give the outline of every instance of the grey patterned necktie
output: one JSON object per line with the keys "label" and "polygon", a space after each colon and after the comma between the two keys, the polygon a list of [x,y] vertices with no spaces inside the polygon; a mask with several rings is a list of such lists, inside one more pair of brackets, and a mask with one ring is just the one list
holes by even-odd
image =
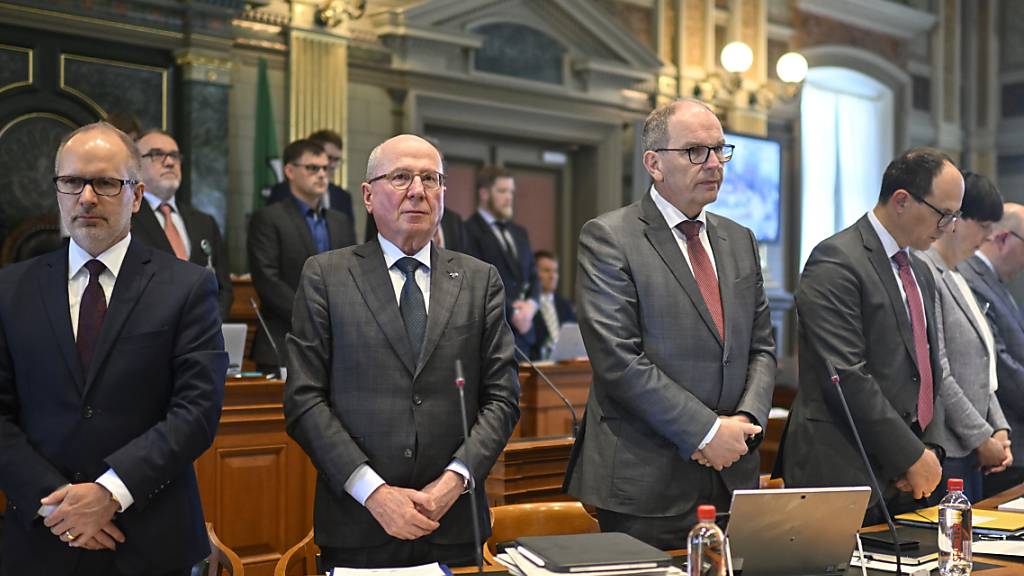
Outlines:
{"label": "grey patterned necktie", "polygon": [[413,257],[403,257],[394,264],[404,274],[406,279],[400,297],[400,309],[409,339],[414,353],[418,359],[424,338],[427,324],[427,316],[423,294],[415,279],[415,272],[422,264]]}

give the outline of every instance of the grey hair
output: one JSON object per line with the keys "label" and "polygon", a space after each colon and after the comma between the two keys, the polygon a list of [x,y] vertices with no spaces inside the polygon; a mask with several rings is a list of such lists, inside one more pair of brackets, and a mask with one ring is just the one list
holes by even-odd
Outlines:
{"label": "grey hair", "polygon": [[104,121],[98,121],[78,128],[63,138],[57,149],[54,161],[54,174],[59,176],[59,162],[63,151],[68,142],[77,135],[97,130],[105,130],[115,135],[120,141],[127,151],[129,156],[128,166],[126,167],[129,179],[141,181],[141,156],[133,140],[125,133],[111,124]]}
{"label": "grey hair", "polygon": [[665,104],[654,109],[647,117],[644,124],[641,140],[643,151],[651,151],[668,146],[668,125],[671,118],[677,111],[678,105],[686,103],[696,104],[710,112],[715,113],[707,104],[699,100],[691,98],[683,98]]}

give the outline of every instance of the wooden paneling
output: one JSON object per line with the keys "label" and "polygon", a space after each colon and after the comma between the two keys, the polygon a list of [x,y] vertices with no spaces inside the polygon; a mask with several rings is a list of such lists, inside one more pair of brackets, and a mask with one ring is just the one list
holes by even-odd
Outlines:
{"label": "wooden paneling", "polygon": [[[568,409],[553,390],[527,365],[521,365],[520,370],[521,396],[520,400],[521,412],[520,422],[513,434],[513,438],[533,438],[570,435],[572,430],[572,418]],[[587,361],[540,365],[540,369],[574,406],[578,417],[582,418],[592,380],[591,364]]]}
{"label": "wooden paneling", "polygon": [[571,437],[522,440],[510,442],[497,461],[486,481],[486,488],[491,506],[529,502],[568,500],[573,499],[562,492],[561,488],[573,441]]}

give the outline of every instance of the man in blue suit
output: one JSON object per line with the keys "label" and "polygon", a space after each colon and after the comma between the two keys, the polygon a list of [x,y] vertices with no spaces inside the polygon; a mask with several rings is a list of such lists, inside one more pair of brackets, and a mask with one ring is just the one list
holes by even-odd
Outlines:
{"label": "man in blue suit", "polygon": [[567,323],[575,323],[577,319],[571,302],[557,292],[559,277],[559,262],[554,253],[546,250],[539,250],[534,254],[540,288],[538,311],[533,320],[533,327],[536,338],[530,357],[535,360],[545,360],[550,357],[559,335],[560,327]]}
{"label": "man in blue suit", "polygon": [[0,270],[0,488],[8,497],[4,530],[4,574],[90,575],[189,574],[192,565],[210,553],[193,463],[212,443],[219,419],[227,361],[220,329],[217,280],[208,270],[132,240],[131,215],[139,209],[143,193],[139,152],[126,135],[107,123],[95,123],[72,132],[58,147],[54,178],[63,224],[70,234],[69,243],[57,251]]}
{"label": "man in blue suit", "polygon": [[975,254],[960,264],[958,268],[976,295],[990,323],[997,353],[997,371],[998,389],[996,394],[1011,429],[1010,439],[1014,465],[1002,472],[986,476],[984,480],[984,495],[994,494],[1024,482],[1024,318],[1018,304],[1008,289],[1007,284],[1024,269],[1024,206],[1008,202],[1004,207],[1004,214],[995,231]]}

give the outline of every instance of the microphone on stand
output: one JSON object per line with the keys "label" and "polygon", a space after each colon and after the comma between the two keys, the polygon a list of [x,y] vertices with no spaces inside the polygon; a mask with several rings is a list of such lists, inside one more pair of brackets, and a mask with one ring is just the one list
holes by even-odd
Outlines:
{"label": "microphone on stand", "polygon": [[214,268],[212,264],[212,259],[213,253],[211,243],[205,238],[203,238],[200,243],[201,249],[206,256],[207,259],[206,268],[211,271],[214,271]]}
{"label": "microphone on stand", "polygon": [[473,524],[473,532],[475,548],[475,556],[479,574],[483,572],[482,543],[477,501],[475,495],[475,476],[469,462],[469,439],[468,422],[464,389],[465,381],[461,359],[455,359],[455,383],[459,393],[462,430],[466,444],[467,457],[464,463],[470,475],[469,482],[469,492]]}
{"label": "microphone on stand", "polygon": [[884,495],[880,487],[862,443],[861,438],[857,429],[840,384],[840,379],[834,366],[830,361],[825,360],[826,366],[829,373],[831,385],[835,388],[847,422],[854,437],[856,444],[872,485],[873,490],[878,494],[880,505],[893,540],[893,544],[896,558],[896,574],[902,574],[900,545],[897,531],[885,502]]}
{"label": "microphone on stand", "polygon": [[278,367],[278,377],[283,380],[287,380],[287,369],[283,364],[279,350],[274,340],[257,303],[254,298],[250,297],[250,303],[256,314],[259,322],[274,352]]}
{"label": "microphone on stand", "polygon": [[524,359],[535,373],[536,373],[559,398],[569,411],[572,419],[572,428],[571,435],[573,439],[577,438],[579,427],[578,417],[573,405],[559,389],[553,383],[518,346],[514,345],[515,352]]}

